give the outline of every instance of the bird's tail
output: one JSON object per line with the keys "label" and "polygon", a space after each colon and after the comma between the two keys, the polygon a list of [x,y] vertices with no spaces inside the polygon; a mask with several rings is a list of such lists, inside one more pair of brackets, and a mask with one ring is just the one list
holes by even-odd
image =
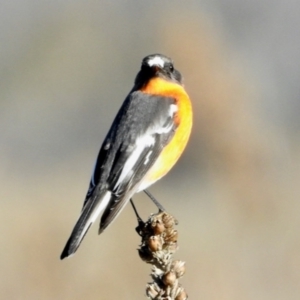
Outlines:
{"label": "bird's tail", "polygon": [[111,192],[106,191],[103,196],[88,200],[85,205],[77,222],[70,236],[60,257],[62,259],[71,255],[75,253],[88,230],[93,223],[101,212],[106,208],[108,203],[111,198]]}

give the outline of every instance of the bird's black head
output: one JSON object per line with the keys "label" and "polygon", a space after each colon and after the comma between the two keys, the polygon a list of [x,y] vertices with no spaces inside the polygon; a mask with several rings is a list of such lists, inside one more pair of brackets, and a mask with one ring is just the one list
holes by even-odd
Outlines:
{"label": "bird's black head", "polygon": [[159,54],[153,54],[147,56],[142,60],[141,69],[137,75],[135,81],[135,85],[141,85],[145,84],[152,78],[157,77],[161,77],[167,80],[175,82],[182,85],[182,77],[180,73],[174,67],[173,61],[169,57]]}

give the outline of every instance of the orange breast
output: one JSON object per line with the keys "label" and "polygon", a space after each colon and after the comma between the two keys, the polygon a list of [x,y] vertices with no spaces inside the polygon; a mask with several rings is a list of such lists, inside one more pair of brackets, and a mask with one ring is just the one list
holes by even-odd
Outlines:
{"label": "orange breast", "polygon": [[165,175],[175,164],[183,152],[190,136],[192,125],[192,106],[189,98],[182,85],[167,81],[161,78],[153,78],[142,91],[146,93],[170,97],[173,97],[176,101],[178,109],[175,116],[175,121],[178,126],[172,140],[166,145],[158,159],[146,175],[142,183],[143,189],[150,185]]}

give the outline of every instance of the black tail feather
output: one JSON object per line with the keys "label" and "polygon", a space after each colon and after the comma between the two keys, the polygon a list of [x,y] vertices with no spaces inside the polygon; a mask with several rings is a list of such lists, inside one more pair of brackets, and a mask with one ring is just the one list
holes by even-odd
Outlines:
{"label": "black tail feather", "polygon": [[[60,257],[61,260],[74,254],[80,245],[85,236],[89,229],[92,224],[91,222],[89,225],[89,226],[80,240],[77,239],[75,234],[73,234],[73,231],[65,246]],[[77,241],[77,243],[74,242]]]}
{"label": "black tail feather", "polygon": [[[60,257],[62,259],[71,255],[75,253],[82,241],[90,227],[101,212],[106,207],[108,202],[110,198],[110,194],[111,193],[107,192],[100,197],[97,195],[87,201],[75,226],[70,236]],[[101,202],[104,201],[104,203]]]}

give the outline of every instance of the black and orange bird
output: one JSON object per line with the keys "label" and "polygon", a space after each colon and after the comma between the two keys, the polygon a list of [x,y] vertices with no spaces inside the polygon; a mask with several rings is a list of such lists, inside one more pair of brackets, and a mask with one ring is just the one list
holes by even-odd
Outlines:
{"label": "black and orange bird", "polygon": [[134,194],[144,190],[168,173],[184,151],[189,138],[192,126],[192,107],[189,97],[184,88],[181,75],[174,67],[172,59],[160,54],[155,54],[145,57],[142,61],[141,68],[137,75],[132,89],[120,109],[103,143],[97,158],[89,187],[80,216],[61,255],[61,260],[75,253],[86,233],[98,216],[103,212],[100,223],[99,234],[116,218]]}

